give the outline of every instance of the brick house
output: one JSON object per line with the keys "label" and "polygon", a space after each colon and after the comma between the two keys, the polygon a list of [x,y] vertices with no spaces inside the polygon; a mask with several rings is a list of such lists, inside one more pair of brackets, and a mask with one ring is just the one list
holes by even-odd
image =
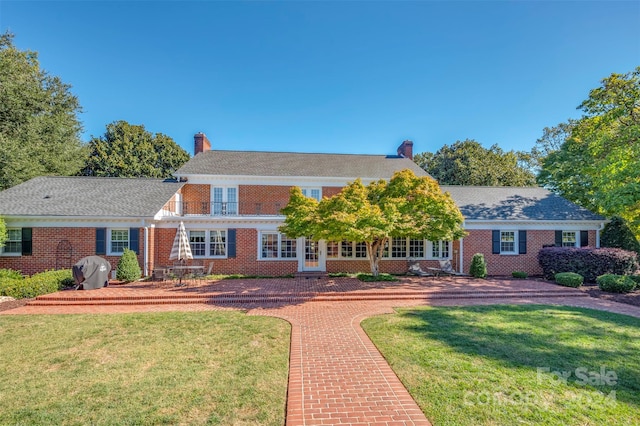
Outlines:
{"label": "brick house", "polygon": [[[97,254],[107,258],[115,266],[125,247],[134,250],[146,275],[156,266],[170,265],[169,255],[179,222],[185,223],[194,256],[193,263],[207,265],[213,261],[215,273],[279,275],[310,271],[353,272],[370,270],[364,244],[353,242],[310,241],[303,238],[292,240],[277,231],[284,218],[278,213],[287,203],[291,186],[299,186],[307,196],[319,199],[336,194],[348,183],[360,177],[365,184],[378,179],[389,179],[397,170],[410,169],[418,176],[428,175],[412,159],[413,142],[405,140],[394,155],[368,155],[225,151],[212,150],[206,135],[195,134],[195,156],[176,172],[176,180],[76,177],[38,177],[0,193],[0,214],[7,224],[9,239],[0,252],[0,268],[13,268],[28,274],[54,268],[68,268],[82,257]],[[465,217],[466,237],[455,242],[393,238],[380,265],[382,272],[401,273],[407,272],[407,258],[418,259],[424,267],[437,266],[439,259],[450,259],[457,270],[467,273],[473,253],[484,253],[491,275],[507,275],[516,269],[534,275],[542,273],[535,257],[543,245],[599,246],[600,232],[607,220],[541,188],[441,186],[450,193]]]}

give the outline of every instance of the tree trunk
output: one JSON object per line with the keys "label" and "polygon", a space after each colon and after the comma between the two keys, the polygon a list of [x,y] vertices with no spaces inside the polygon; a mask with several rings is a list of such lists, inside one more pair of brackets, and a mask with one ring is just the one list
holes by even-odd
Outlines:
{"label": "tree trunk", "polygon": [[375,240],[372,242],[367,242],[366,245],[369,257],[371,272],[374,277],[378,277],[379,273],[379,260],[381,259],[383,252],[385,243],[387,239],[383,238],[382,240]]}

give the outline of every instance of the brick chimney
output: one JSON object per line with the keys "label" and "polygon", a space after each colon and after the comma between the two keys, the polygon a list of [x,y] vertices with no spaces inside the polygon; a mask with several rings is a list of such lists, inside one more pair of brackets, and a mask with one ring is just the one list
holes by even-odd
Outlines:
{"label": "brick chimney", "polygon": [[400,156],[413,160],[413,142],[410,140],[406,140],[402,142],[402,143],[398,148],[396,153]]}
{"label": "brick chimney", "polygon": [[194,155],[207,151],[211,150],[211,145],[206,135],[202,132],[198,132],[198,133],[194,135]]}

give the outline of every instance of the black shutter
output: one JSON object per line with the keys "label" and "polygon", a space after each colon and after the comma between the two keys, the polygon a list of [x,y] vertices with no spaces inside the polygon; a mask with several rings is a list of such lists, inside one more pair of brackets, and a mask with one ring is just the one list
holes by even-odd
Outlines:
{"label": "black shutter", "polygon": [[21,245],[21,254],[24,255],[32,255],[32,228],[22,228]]}
{"label": "black shutter", "polygon": [[519,254],[526,254],[527,252],[527,234],[526,230],[520,230],[519,232],[518,230],[519,248]]}
{"label": "black shutter", "polygon": [[555,231],[555,246],[560,247],[562,246],[562,231]]}
{"label": "black shutter", "polygon": [[133,251],[137,254],[139,254],[139,237],[140,229],[138,228],[130,228],[129,233],[129,249]]}
{"label": "black shutter", "polygon": [[589,245],[588,236],[588,231],[580,231],[580,247],[585,247]]}
{"label": "black shutter", "polygon": [[236,229],[228,229],[227,232],[227,257],[230,258],[235,258],[236,256]]}
{"label": "black shutter", "polygon": [[106,228],[96,228],[96,254],[99,255],[105,255],[106,253]]}
{"label": "black shutter", "polygon": [[501,235],[499,230],[493,230],[492,233],[492,253],[494,254],[498,254],[500,253],[501,243]]}

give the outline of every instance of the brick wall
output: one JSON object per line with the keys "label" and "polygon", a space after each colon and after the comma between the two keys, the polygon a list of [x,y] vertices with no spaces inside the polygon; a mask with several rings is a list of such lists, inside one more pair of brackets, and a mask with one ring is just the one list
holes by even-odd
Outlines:
{"label": "brick wall", "polygon": [[211,206],[210,201],[210,196],[211,192],[210,185],[202,184],[185,184],[182,188],[183,214],[202,214],[209,215]]}
{"label": "brick wall", "polygon": [[[492,230],[472,230],[467,237],[463,239],[464,257],[464,272],[468,272],[472,258],[475,253],[482,253],[488,265],[487,269],[489,275],[510,275],[514,271],[522,271],[526,272],[530,275],[542,275],[542,270],[538,264],[537,255],[540,249],[545,245],[553,245],[555,241],[555,230],[527,230],[527,254],[510,255],[492,254]],[[596,238],[596,231],[589,231],[589,242],[591,246],[595,246]]]}
{"label": "brick wall", "polygon": [[[95,228],[32,228],[32,255],[24,256],[0,256],[0,268],[8,268],[20,271],[24,274],[29,275],[51,269],[68,269],[83,257],[95,255],[95,241],[96,233]],[[144,238],[144,230],[140,228],[140,253],[137,258],[139,263],[143,268]],[[120,258],[119,256],[100,256],[110,261],[114,271]]]}

